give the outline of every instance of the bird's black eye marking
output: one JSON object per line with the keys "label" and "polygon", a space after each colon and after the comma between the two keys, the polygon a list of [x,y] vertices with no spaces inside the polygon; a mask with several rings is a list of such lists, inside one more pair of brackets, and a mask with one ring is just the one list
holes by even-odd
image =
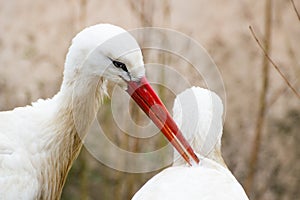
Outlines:
{"label": "bird's black eye marking", "polygon": [[128,72],[128,70],[125,64],[121,62],[113,60],[112,63],[113,63],[115,67],[120,68],[126,72]]}

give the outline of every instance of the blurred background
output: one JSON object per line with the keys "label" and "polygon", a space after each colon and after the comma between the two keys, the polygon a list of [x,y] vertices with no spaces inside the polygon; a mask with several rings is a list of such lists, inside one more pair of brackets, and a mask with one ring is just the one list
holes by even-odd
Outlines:
{"label": "blurred background", "polygon": [[[41,1],[35,0],[0,0],[0,110],[8,110],[18,106],[24,106],[40,98],[50,98],[58,91],[61,83],[65,56],[71,41],[77,32],[87,26],[99,23],[111,23],[127,29],[153,26],[173,29],[192,37],[206,49],[219,68],[226,88],[226,114],[222,144],[223,156],[229,168],[246,190],[251,199],[300,199],[300,194],[300,122],[300,103],[296,95],[291,91],[275,69],[266,59],[258,45],[253,38],[249,28],[250,24],[267,52],[296,89],[300,92],[300,22],[291,0],[265,0],[261,1],[243,0],[191,0],[187,1],[173,0],[158,1],[132,0],[64,0]],[[125,173],[107,167],[95,160],[84,148],[71,170],[63,192],[62,199],[114,199],[118,200],[129,199],[145,182],[159,171],[140,174]],[[123,148],[135,152],[143,151],[145,142],[119,133],[118,128],[111,128],[114,124],[110,117],[110,100],[107,98],[98,116],[104,127],[110,130],[109,138]],[[160,94],[170,110],[175,96],[163,88],[158,88]],[[152,145],[153,149],[166,144],[165,138],[157,136],[148,140],[147,145]],[[143,121],[144,117],[137,108],[131,105],[131,116],[137,121]],[[167,64],[174,62],[170,57],[162,56],[156,58],[158,63]],[[145,63],[151,59],[145,51]],[[172,156],[172,152],[163,156],[168,160]],[[296,0],[295,5],[300,11],[300,1]]]}

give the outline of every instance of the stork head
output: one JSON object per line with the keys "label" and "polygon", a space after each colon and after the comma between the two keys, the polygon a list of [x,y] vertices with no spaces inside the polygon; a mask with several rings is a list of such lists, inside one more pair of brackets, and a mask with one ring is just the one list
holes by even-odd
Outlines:
{"label": "stork head", "polygon": [[142,53],[138,44],[131,34],[119,27],[108,24],[99,24],[85,29],[79,33],[73,40],[66,59],[64,75],[64,81],[63,85],[71,81],[79,74],[86,79],[91,79],[96,80],[100,78],[117,83],[120,86],[125,89],[134,100],[151,119],[185,159],[188,163],[199,162],[198,158],[194,153],[190,146],[184,138],[167,110],[146,79]]}
{"label": "stork head", "polygon": [[126,31],[120,27],[108,24],[99,24],[87,28],[77,34],[73,40],[66,59],[64,75],[66,79],[68,75],[72,76],[72,73],[79,71],[87,76],[94,77],[101,77],[107,80],[118,83],[122,87],[126,88],[126,82],[131,81],[136,81],[145,75],[145,71],[144,67],[143,58],[140,47],[134,38]]}
{"label": "stork head", "polygon": [[[226,166],[221,155],[221,139],[223,131],[222,114],[223,116],[223,105],[221,100],[219,96],[213,92],[209,90],[198,87],[192,87],[179,94],[176,98],[174,102],[173,111],[173,116],[175,121],[183,132],[188,141],[192,146],[195,151],[202,157],[206,157],[216,161],[224,166]],[[179,159],[178,153],[174,151],[174,165],[178,165],[182,164],[182,159]]]}

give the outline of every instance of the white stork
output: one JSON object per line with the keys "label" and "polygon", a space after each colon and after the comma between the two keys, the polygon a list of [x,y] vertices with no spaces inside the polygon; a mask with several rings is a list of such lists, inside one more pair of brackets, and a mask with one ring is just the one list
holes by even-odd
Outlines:
{"label": "white stork", "polygon": [[195,151],[199,156],[200,160],[199,165],[189,166],[183,162],[176,152],[174,156],[175,160],[173,166],[162,171],[151,179],[134,195],[133,200],[183,200],[181,199],[194,200],[249,200],[242,187],[227,167],[221,155],[222,118],[223,106],[219,97],[214,93],[208,90],[197,87],[192,87],[177,96],[174,103],[173,112],[174,119],[177,123]]}
{"label": "white stork", "polygon": [[59,199],[69,170],[74,160],[79,153],[82,146],[81,140],[86,134],[96,115],[102,99],[106,92],[106,81],[116,82],[120,87],[124,88],[160,129],[190,164],[192,160],[198,163],[198,159],[184,138],[162,103],[146,80],[142,53],[135,39],[122,28],[107,24],[100,24],[85,29],[75,37],[66,57],[63,80],[60,90],[52,99],[44,100],[39,100],[30,106],[16,108],[11,111],[0,112],[0,199]]}

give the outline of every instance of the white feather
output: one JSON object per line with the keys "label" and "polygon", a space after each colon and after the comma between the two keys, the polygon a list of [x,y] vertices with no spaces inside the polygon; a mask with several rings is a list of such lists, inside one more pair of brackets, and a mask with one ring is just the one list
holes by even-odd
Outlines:
{"label": "white feather", "polygon": [[79,33],[74,39],[66,58],[63,83],[59,92],[51,99],[38,101],[29,106],[17,108],[12,111],[0,112],[0,199],[59,199],[68,172],[82,145],[81,141],[85,136],[89,127],[94,119],[102,99],[106,92],[106,80],[117,82],[122,88],[125,84],[124,80],[131,77],[127,74],[113,66],[111,59],[117,59],[125,63],[133,80],[144,76],[143,58],[139,46],[132,36],[123,29],[119,27],[107,24],[100,24],[88,28]]}
{"label": "white feather", "polygon": [[199,156],[200,162],[198,165],[190,167],[181,159],[175,151],[174,161],[174,165],[162,171],[151,179],[134,195],[133,200],[180,200],[184,199],[193,200],[249,200],[242,187],[232,174],[227,168],[221,155],[222,118],[223,110],[223,106],[219,97],[214,93],[208,90],[197,87],[192,87],[178,95],[175,100],[173,109],[174,119],[193,148]]}

